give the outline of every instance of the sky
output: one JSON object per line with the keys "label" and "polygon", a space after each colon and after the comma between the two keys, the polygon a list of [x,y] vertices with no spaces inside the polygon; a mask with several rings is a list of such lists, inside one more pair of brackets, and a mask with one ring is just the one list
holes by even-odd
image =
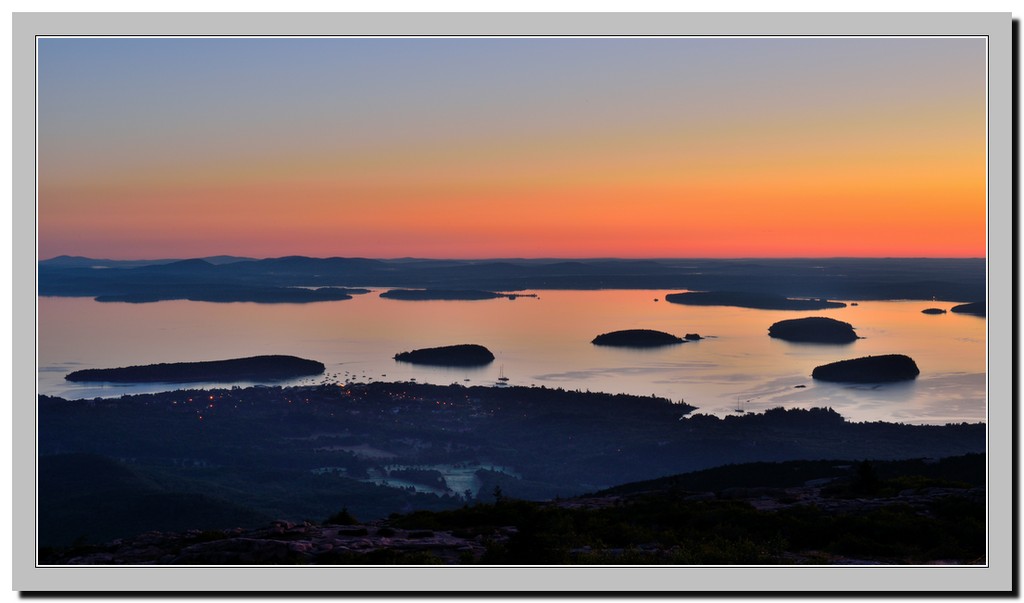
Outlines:
{"label": "sky", "polygon": [[478,258],[517,257],[979,257],[985,256],[986,182],[985,42],[976,38],[40,38],[38,48],[38,247],[41,260],[63,254],[118,259],[202,257],[211,255]]}

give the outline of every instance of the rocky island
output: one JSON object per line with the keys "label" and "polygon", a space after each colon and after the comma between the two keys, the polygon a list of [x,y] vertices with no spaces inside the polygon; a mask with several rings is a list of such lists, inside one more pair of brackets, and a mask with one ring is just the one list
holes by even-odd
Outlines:
{"label": "rocky island", "polygon": [[483,346],[475,344],[461,344],[457,345],[419,349],[396,354],[393,358],[397,361],[419,364],[442,366],[482,366],[491,363],[495,358],[492,352]]}
{"label": "rocky island", "polygon": [[599,335],[593,339],[592,343],[596,345],[644,348],[678,344],[686,342],[682,338],[660,331],[645,329],[633,329],[616,331]]}
{"label": "rocky island", "polygon": [[87,369],[72,372],[64,378],[69,382],[107,382],[130,383],[167,382],[178,383],[201,382],[229,382],[241,380],[259,381],[284,379],[322,374],[326,369],[323,363],[293,356],[279,355],[266,355],[244,358],[213,361],[195,362],[165,363],[105,369]]}
{"label": "rocky island", "polygon": [[808,317],[806,318],[784,320],[775,323],[769,327],[769,336],[775,338],[793,342],[824,343],[848,343],[859,339],[850,323],[824,317]]}
{"label": "rocky island", "polygon": [[905,355],[897,354],[870,356],[836,362],[820,366],[813,369],[812,378],[824,381],[858,383],[878,383],[911,380],[919,375],[920,371],[913,359]]}
{"label": "rocky island", "polygon": [[946,310],[939,308],[928,308],[921,311],[924,314],[932,315],[936,315],[945,314]]}
{"label": "rocky island", "polygon": [[815,310],[846,307],[846,303],[829,301],[822,299],[793,299],[778,295],[758,293],[722,291],[702,291],[669,294],[665,296],[667,302],[686,305],[715,306],[729,306],[758,309],[783,310]]}

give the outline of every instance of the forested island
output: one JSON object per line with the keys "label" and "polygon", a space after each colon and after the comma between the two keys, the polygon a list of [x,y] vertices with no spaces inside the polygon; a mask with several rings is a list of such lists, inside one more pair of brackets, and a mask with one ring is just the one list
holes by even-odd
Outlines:
{"label": "forested island", "polygon": [[474,344],[460,344],[456,345],[419,349],[396,354],[393,358],[397,361],[419,364],[443,366],[458,366],[465,367],[486,365],[492,362],[495,358],[492,352],[482,345]]}
{"label": "forested island", "polygon": [[595,345],[638,348],[657,347],[685,343],[686,340],[665,332],[647,329],[633,329],[610,332],[598,335],[591,341]]}
{"label": "forested island", "polygon": [[326,366],[317,361],[284,355],[264,355],[244,358],[213,361],[164,363],[104,369],[88,369],[71,372],[64,378],[68,381],[81,382],[141,383],[158,382],[180,383],[197,382],[230,382],[242,380],[262,381],[284,379],[323,374]]}
{"label": "forested island", "polygon": [[905,355],[897,354],[870,356],[840,361],[816,367],[812,370],[812,378],[825,381],[857,383],[880,383],[911,380],[919,375],[920,371],[913,359]]}
{"label": "forested island", "polygon": [[784,320],[772,324],[769,328],[769,336],[775,338],[796,342],[825,343],[849,343],[858,339],[853,327],[849,323],[825,317],[807,317],[805,318]]}
{"label": "forested island", "polygon": [[729,306],[758,309],[781,310],[814,310],[846,307],[846,303],[829,301],[822,299],[793,299],[778,295],[758,293],[729,291],[694,291],[696,292],[673,293],[665,296],[666,301],[677,304],[707,306]]}

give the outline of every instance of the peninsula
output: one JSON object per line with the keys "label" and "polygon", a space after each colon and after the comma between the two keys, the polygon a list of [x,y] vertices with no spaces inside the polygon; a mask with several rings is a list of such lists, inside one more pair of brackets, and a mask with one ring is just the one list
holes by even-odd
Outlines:
{"label": "peninsula", "polygon": [[244,358],[213,361],[165,363],[105,369],[87,369],[72,372],[64,378],[69,382],[105,382],[128,383],[169,382],[176,383],[203,382],[229,382],[241,380],[262,381],[284,379],[322,374],[326,369],[323,363],[293,356],[279,355],[266,355]]}
{"label": "peninsula", "polygon": [[951,311],[955,313],[960,313],[973,315],[982,317],[986,316],[986,306],[985,302],[970,302],[972,303],[962,304],[952,307]]}

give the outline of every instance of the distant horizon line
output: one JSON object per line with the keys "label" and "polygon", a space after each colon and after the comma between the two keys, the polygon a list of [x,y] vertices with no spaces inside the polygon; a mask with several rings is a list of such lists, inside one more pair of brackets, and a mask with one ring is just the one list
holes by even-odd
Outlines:
{"label": "distant horizon line", "polygon": [[202,260],[210,258],[229,258],[254,261],[293,258],[320,259],[354,259],[384,261],[402,261],[413,260],[436,261],[577,261],[610,260],[633,261],[682,260],[861,260],[875,259],[880,260],[987,260],[987,256],[898,256],[894,255],[874,256],[847,256],[843,255],[831,256],[673,256],[639,257],[609,256],[541,256],[535,257],[513,256],[478,257],[438,257],[416,256],[376,257],[355,255],[349,256],[313,256],[297,254],[259,257],[224,254],[218,254],[184,257],[138,258],[104,258],[78,255],[60,254],[49,258],[37,259],[39,263],[63,258],[102,261],[126,261],[133,262]]}

